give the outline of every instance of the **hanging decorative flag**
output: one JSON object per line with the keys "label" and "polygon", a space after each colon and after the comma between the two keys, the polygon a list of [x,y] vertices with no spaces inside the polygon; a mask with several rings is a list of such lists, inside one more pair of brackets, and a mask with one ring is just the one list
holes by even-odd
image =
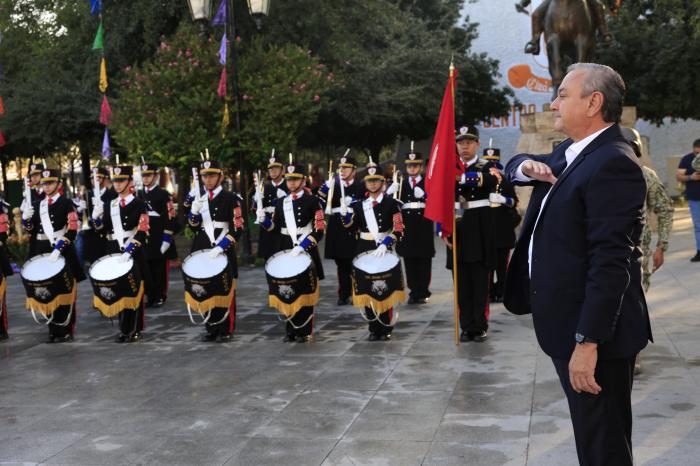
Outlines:
{"label": "hanging decorative flag", "polygon": [[100,92],[104,94],[106,92],[108,85],[106,66],[106,61],[103,56],[101,61],[100,70],[100,75],[99,86]]}
{"label": "hanging decorative flag", "polygon": [[4,147],[6,145],[6,141],[5,137],[4,132],[0,131],[0,147]]}
{"label": "hanging decorative flag", "polygon": [[223,68],[221,74],[217,92],[219,97],[224,99],[227,95],[227,73],[226,68]]}
{"label": "hanging decorative flag", "polygon": [[111,153],[109,141],[109,133],[108,128],[105,127],[101,154],[104,159],[109,159],[107,158],[111,157]]}
{"label": "hanging decorative flag", "polygon": [[224,139],[226,135],[226,130],[228,127],[230,123],[230,118],[228,105],[227,101],[225,104],[223,117],[222,122],[222,139]]}
{"label": "hanging decorative flag", "polygon": [[4,104],[2,96],[0,96],[0,117],[4,115]]}
{"label": "hanging decorative flag", "polygon": [[219,26],[226,25],[227,19],[227,0],[221,0],[220,4],[216,14],[211,21],[211,25],[215,26]]}
{"label": "hanging decorative flag", "polygon": [[93,42],[92,50],[102,50],[103,48],[103,39],[104,33],[103,24],[101,20],[99,26],[99,27]]}
{"label": "hanging decorative flag", "polygon": [[106,95],[104,95],[101,107],[100,119],[100,123],[106,126],[110,125],[111,122],[112,112]]}
{"label": "hanging decorative flag", "polygon": [[102,9],[101,0],[90,0],[91,4],[91,14],[95,15],[101,13]]}
{"label": "hanging decorative flag", "polygon": [[221,39],[221,43],[220,48],[218,53],[219,57],[219,61],[221,65],[225,66],[226,64],[227,50],[227,37],[225,33]]}

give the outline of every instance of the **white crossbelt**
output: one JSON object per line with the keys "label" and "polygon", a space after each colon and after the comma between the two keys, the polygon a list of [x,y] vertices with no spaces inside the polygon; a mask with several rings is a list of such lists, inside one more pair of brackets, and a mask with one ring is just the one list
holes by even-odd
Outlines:
{"label": "white crossbelt", "polygon": [[[310,222],[309,224],[303,227],[298,227],[297,230],[297,235],[301,236],[305,236],[309,235],[312,231],[312,227]],[[288,230],[288,229],[283,227],[282,229],[281,227],[281,233],[288,236],[291,236],[291,234]]]}
{"label": "white crossbelt", "polygon": [[154,211],[148,211],[148,215],[154,217],[160,217],[160,214],[158,212]]}
{"label": "white crossbelt", "polygon": [[[123,231],[124,237],[122,238],[124,242],[124,244],[128,244],[133,238],[137,232],[138,231],[138,227],[136,227],[131,230],[127,231]],[[119,236],[116,234],[108,234],[106,238],[110,241],[119,241]]]}
{"label": "white crossbelt", "polygon": [[[331,213],[336,214],[336,213],[341,214],[342,214],[342,209],[341,207],[331,208]],[[348,212],[351,211],[349,207],[345,209],[347,213]]]}
{"label": "white crossbelt", "polygon": [[402,210],[413,209],[420,209],[425,208],[426,204],[422,202],[407,202],[402,205]]}
{"label": "white crossbelt", "polygon": [[[375,241],[375,238],[373,234],[368,232],[360,232],[360,239],[364,240],[368,240]],[[390,232],[379,232],[378,235],[377,241],[378,243],[382,241],[388,234]]]}
{"label": "white crossbelt", "polygon": [[229,227],[229,222],[225,222],[213,221],[212,224],[215,230],[216,229],[228,229]]}
{"label": "white crossbelt", "polygon": [[261,210],[266,213],[274,213],[275,211],[275,207],[273,206],[268,206],[270,207],[265,207]]}
{"label": "white crossbelt", "polygon": [[[62,229],[54,231],[54,236],[56,239],[60,239],[64,236],[66,232],[66,228],[65,227]],[[37,235],[37,240],[48,241],[46,240],[50,241],[51,240],[47,235],[40,233],[38,234]]]}
{"label": "white crossbelt", "polygon": [[490,202],[487,198],[482,200],[473,201],[465,202],[455,202],[455,209],[460,209],[467,210],[477,208],[486,207],[490,207]]}

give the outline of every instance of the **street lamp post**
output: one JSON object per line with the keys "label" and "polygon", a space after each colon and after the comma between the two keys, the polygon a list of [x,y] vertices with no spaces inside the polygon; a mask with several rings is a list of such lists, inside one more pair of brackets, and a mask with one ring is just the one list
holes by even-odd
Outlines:
{"label": "street lamp post", "polygon": [[[235,65],[237,60],[236,41],[236,31],[235,16],[233,8],[233,0],[225,0],[227,9],[226,36],[230,46],[230,58],[227,62],[227,74],[232,77],[233,120],[236,133],[240,134],[241,125],[240,120],[239,104],[238,71]],[[205,28],[213,13],[213,0],[188,0],[193,22],[201,24]],[[247,0],[249,13],[254,20],[258,29],[261,28],[262,20],[269,12],[270,0]],[[238,154],[240,177],[240,186],[242,193],[244,211],[248,213],[248,179],[243,154],[240,149]],[[250,233],[249,229],[244,232],[243,251],[243,262],[250,264],[253,260]]]}

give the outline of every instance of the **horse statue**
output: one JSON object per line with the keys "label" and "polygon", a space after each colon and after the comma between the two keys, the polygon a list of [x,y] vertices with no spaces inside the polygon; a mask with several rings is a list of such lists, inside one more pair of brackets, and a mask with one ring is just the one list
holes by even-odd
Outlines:
{"label": "horse statue", "polygon": [[[608,30],[605,15],[605,5],[599,0],[544,0],[532,14],[532,40],[526,44],[525,53],[540,54],[540,35],[544,33],[550,72],[555,97],[562,81],[568,64],[579,62],[589,62],[593,55],[596,44],[596,32],[600,33],[601,39],[604,44],[612,43],[612,37]],[[525,9],[532,0],[521,0],[516,6],[517,11],[527,13]]]}

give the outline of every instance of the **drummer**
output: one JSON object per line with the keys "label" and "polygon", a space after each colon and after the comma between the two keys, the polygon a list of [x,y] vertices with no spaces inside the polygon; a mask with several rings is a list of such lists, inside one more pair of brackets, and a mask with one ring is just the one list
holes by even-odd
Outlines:
{"label": "drummer", "polygon": [[[325,228],[325,222],[323,210],[319,199],[311,194],[304,186],[307,175],[305,164],[291,164],[286,167],[285,180],[290,194],[284,198],[283,202],[278,202],[273,216],[260,219],[263,227],[268,231],[279,235],[275,252],[291,250],[291,254],[296,256],[305,252],[311,255],[319,280],[324,278],[323,268],[318,251],[317,244],[322,239]],[[295,306],[291,310],[292,315],[287,318],[285,342],[305,342],[311,340],[313,333],[314,303],[313,305]],[[296,238],[291,236],[296,229]],[[289,222],[295,222],[293,226]]]}
{"label": "drummer", "polygon": [[355,202],[365,198],[365,186],[360,182],[356,182],[355,178],[357,165],[355,159],[344,155],[338,162],[339,175],[321,186],[318,194],[324,205],[328,202],[328,196],[332,195],[330,214],[326,236],[324,255],[326,259],[333,259],[337,265],[338,287],[338,305],[349,305],[352,294],[352,262],[357,246],[357,240],[354,232],[343,227],[341,215],[347,213]]}
{"label": "drummer", "polygon": [[6,202],[0,202],[0,299],[2,302],[0,306],[0,341],[4,340],[8,338],[8,327],[7,306],[6,299],[7,277],[14,273],[9,260],[9,255],[6,247],[9,230],[9,223],[8,208]]}
{"label": "drummer", "polygon": [[177,259],[176,249],[173,245],[173,236],[178,227],[176,213],[173,204],[172,197],[169,192],[159,186],[158,166],[152,163],[142,164],[141,172],[144,188],[138,195],[146,202],[149,218],[149,236],[146,248],[146,253],[148,261],[148,268],[151,274],[152,289],[145,289],[148,297],[147,306],[157,308],[162,306],[167,299],[170,260]]}
{"label": "drummer", "polygon": [[[146,243],[149,230],[149,218],[144,200],[134,197],[133,190],[133,167],[129,165],[118,165],[113,167],[111,176],[117,197],[110,201],[95,205],[92,214],[93,221],[97,229],[105,232],[107,236],[106,255],[122,253],[121,259],[125,262],[132,258],[135,266],[139,271],[146,288],[150,286],[149,282],[150,278],[146,257],[143,247]],[[114,340],[119,343],[139,342],[144,325],[143,287],[135,298],[124,299],[116,301],[119,313],[120,332]],[[95,305],[99,308],[101,304],[101,300],[94,300]],[[110,309],[108,314],[113,315],[115,309]],[[118,218],[120,223],[113,222]],[[99,309],[104,313],[108,310]]]}
{"label": "drummer", "polygon": [[[383,192],[385,178],[381,168],[370,159],[364,181],[369,195],[364,201],[355,203],[350,211],[343,218],[344,226],[357,232],[359,237],[355,254],[371,251],[373,256],[381,258],[402,238],[404,227],[399,203],[394,198],[387,195]],[[364,314],[369,323],[369,341],[390,340],[393,329],[391,325],[393,318],[393,306],[397,302],[376,302],[369,306],[364,306],[353,292],[353,304],[357,307],[364,307]],[[388,290],[388,301],[396,298],[395,290]],[[376,233],[372,232],[376,225]]]}
{"label": "drummer", "polygon": [[29,171],[29,179],[31,191],[31,202],[34,206],[42,200],[44,196],[44,192],[41,186],[42,173],[45,169],[44,164],[40,163],[31,163]]}
{"label": "drummer", "polygon": [[41,172],[39,181],[43,192],[42,200],[34,206],[27,207],[22,213],[22,221],[24,228],[31,234],[28,260],[36,256],[50,253],[49,260],[56,261],[62,254],[76,281],[69,294],[56,296],[51,302],[44,304],[30,298],[27,299],[27,307],[37,310],[46,316],[51,315],[48,325],[49,329],[48,343],[72,341],[76,320],[76,283],[86,278],[80,265],[74,245],[78,230],[78,217],[72,201],[60,194],[61,183],[59,169],[45,169]]}
{"label": "drummer", "polygon": [[[231,273],[233,288],[238,275],[237,259],[235,245],[244,230],[244,220],[242,214],[242,199],[238,194],[225,190],[222,186],[224,175],[220,162],[213,160],[206,160],[201,162],[199,170],[204,189],[204,194],[189,193],[185,203],[189,207],[188,224],[196,233],[192,245],[191,252],[207,249],[212,249],[209,253],[211,258],[222,254],[226,255]],[[227,307],[215,307],[210,310],[209,319],[205,325],[206,332],[202,337],[202,341],[209,342],[215,341],[226,342],[231,340],[235,329],[236,309],[236,294],[235,289]]]}
{"label": "drummer", "polygon": [[[83,257],[86,262],[93,263],[98,259],[106,254],[106,248],[107,240],[103,229],[97,230],[93,220],[90,216],[87,222],[83,224],[81,234],[83,238]],[[86,198],[87,214],[93,213],[94,208],[95,192],[103,203],[113,200],[117,195],[113,188],[107,186],[109,179],[109,170],[104,167],[93,167],[92,172],[92,181],[97,180],[98,185],[96,193],[94,188],[87,191]]]}
{"label": "drummer", "polygon": [[[273,215],[277,202],[288,194],[287,187],[284,178],[284,164],[273,156],[269,159],[267,167],[269,182],[264,185],[261,201],[263,212],[266,216],[270,217]],[[269,232],[263,228],[260,228],[257,256],[266,260],[270,257],[275,246],[273,242],[276,235]],[[251,204],[251,209],[257,209],[257,201],[260,194],[257,190]],[[261,213],[257,212],[258,216]]]}

